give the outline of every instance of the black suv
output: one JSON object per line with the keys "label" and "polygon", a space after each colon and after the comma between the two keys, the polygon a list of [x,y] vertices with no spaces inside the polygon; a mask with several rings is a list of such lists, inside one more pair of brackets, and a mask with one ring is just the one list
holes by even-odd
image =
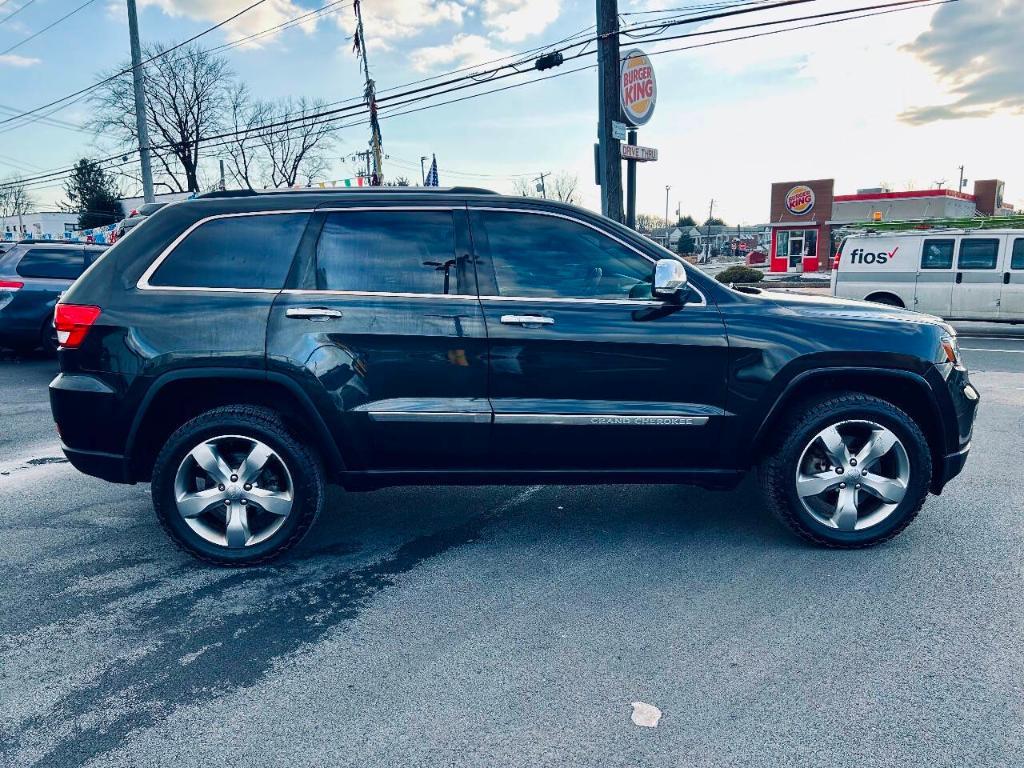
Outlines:
{"label": "black suv", "polygon": [[13,244],[6,252],[0,252],[0,347],[9,347],[24,352],[40,347],[52,353],[57,347],[53,325],[54,307],[61,292],[67,289],[106,248],[102,246],[44,240],[28,240]]}
{"label": "black suv", "polygon": [[966,463],[978,397],[959,358],[954,331],[936,318],[874,304],[728,288],[622,225],[568,205],[458,188],[218,195],[165,207],[97,261],[57,306],[61,372],[50,385],[52,407],[67,457],[81,471],[120,483],[151,482],[157,517],[173,539],[192,554],[217,563],[251,564],[265,561],[301,539],[323,506],[326,481],[357,491],[399,484],[601,483],[686,483],[729,488],[758,465],[767,502],[795,532],[823,545],[858,548],[892,538],[913,519],[929,491],[937,493]]}

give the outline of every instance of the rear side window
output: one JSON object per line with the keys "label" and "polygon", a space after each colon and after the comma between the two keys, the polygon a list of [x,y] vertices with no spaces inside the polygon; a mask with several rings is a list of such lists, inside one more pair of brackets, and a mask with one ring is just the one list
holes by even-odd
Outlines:
{"label": "rear side window", "polygon": [[264,289],[277,290],[283,286],[308,219],[308,214],[264,214],[237,216],[211,220],[201,224],[179,243],[149,279],[149,285],[163,287],[224,288]]}
{"label": "rear side window", "polygon": [[81,275],[85,267],[83,253],[80,248],[32,248],[27,251],[18,264],[16,269],[19,275],[26,277],[74,280]]}
{"label": "rear side window", "polygon": [[925,239],[923,243],[921,262],[921,269],[951,269],[953,264],[954,239]]}
{"label": "rear side window", "polygon": [[396,293],[475,295],[472,265],[456,257],[453,219],[451,211],[377,211],[332,212],[327,216],[318,242],[316,286],[320,290]]}
{"label": "rear side window", "polygon": [[958,260],[958,269],[995,269],[997,264],[999,244],[999,239],[964,238],[961,242]]}
{"label": "rear side window", "polygon": [[1024,269],[1024,238],[1018,238],[1014,240],[1011,257],[1011,269]]}

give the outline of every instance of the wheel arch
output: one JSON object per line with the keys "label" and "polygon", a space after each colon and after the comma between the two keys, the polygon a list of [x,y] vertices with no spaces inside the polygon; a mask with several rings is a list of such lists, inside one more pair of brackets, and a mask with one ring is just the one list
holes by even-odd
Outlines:
{"label": "wheel arch", "polygon": [[297,383],[286,376],[258,370],[216,369],[186,369],[165,373],[151,385],[141,402],[132,423],[126,443],[126,455],[133,480],[149,480],[157,454],[167,438],[179,426],[195,416],[216,407],[235,404],[266,406],[278,412],[297,434],[307,435],[333,478],[344,472],[344,463],[337,445],[323,419],[308,396]]}
{"label": "wheel arch", "polygon": [[865,296],[865,301],[879,303],[900,308],[906,308],[906,304],[901,296],[891,291],[875,291]]}
{"label": "wheel arch", "polygon": [[863,367],[850,368],[833,368],[808,371],[798,375],[789,382],[763,419],[751,444],[751,458],[762,455],[775,437],[773,430],[792,409],[814,397],[828,393],[857,392],[874,396],[891,403],[905,412],[919,425],[927,440],[932,457],[933,471],[932,486],[940,473],[945,451],[944,425],[939,404],[931,387],[923,377],[910,371]]}

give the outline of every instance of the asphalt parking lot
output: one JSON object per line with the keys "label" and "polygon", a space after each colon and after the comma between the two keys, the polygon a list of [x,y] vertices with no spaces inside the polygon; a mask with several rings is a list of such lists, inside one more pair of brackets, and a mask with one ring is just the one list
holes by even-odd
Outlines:
{"label": "asphalt parking lot", "polygon": [[[977,327],[960,341],[983,400],[968,469],[898,539],[878,549],[848,553],[820,550],[797,541],[766,514],[750,481],[728,494],[678,487],[395,489],[363,494],[331,493],[328,510],[304,543],[279,565],[241,572],[207,567],[174,550],[155,523],[146,486],[115,486],[78,474],[61,459],[49,414],[46,386],[56,367],[49,359],[0,358],[0,758],[10,766],[447,766],[1008,766],[1024,764],[1024,486],[1018,464],[1024,431],[1024,341],[1014,329]],[[629,721],[633,701],[652,703],[664,713],[657,729],[638,728]]]}

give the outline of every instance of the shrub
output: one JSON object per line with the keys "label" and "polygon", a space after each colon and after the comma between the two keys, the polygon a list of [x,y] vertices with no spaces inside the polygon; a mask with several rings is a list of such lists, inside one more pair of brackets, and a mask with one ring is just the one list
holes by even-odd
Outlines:
{"label": "shrub", "polygon": [[723,283],[755,283],[763,280],[763,273],[759,270],[745,266],[740,265],[736,265],[727,268],[716,275],[716,279]]}

